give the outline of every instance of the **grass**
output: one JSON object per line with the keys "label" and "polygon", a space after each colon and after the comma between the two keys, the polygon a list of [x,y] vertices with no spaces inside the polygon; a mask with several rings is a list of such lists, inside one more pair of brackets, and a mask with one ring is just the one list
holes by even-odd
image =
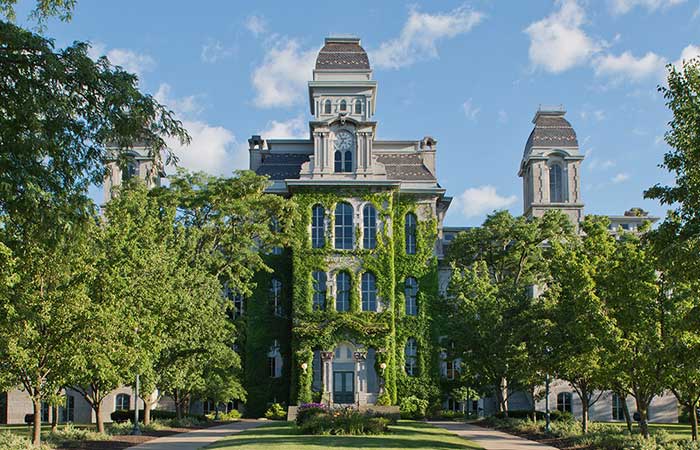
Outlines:
{"label": "grass", "polygon": [[400,421],[398,425],[390,426],[391,432],[385,435],[363,436],[328,436],[302,435],[297,432],[294,424],[289,422],[273,423],[248,430],[232,436],[211,445],[206,449],[227,449],[260,450],[267,449],[294,450],[298,449],[309,450],[314,449],[318,450],[331,448],[339,450],[356,450],[362,448],[375,448],[385,450],[421,449],[425,450],[478,449],[482,448],[445,430],[422,422],[406,421]]}
{"label": "grass", "polygon": [[[662,430],[669,434],[672,439],[691,439],[691,427],[689,424],[669,423],[650,423],[648,424],[651,434],[655,431]],[[626,424],[623,422],[599,422],[620,427],[622,430],[626,429]],[[638,425],[633,423],[633,430],[638,431]]]}

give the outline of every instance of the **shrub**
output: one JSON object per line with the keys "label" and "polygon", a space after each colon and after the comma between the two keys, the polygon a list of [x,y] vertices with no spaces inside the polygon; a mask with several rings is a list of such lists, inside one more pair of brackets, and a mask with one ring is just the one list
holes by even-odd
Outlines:
{"label": "shrub", "polygon": [[45,443],[42,444],[41,447],[34,447],[28,439],[22,436],[20,436],[9,431],[0,432],[0,450],[51,450],[53,447]]}
{"label": "shrub", "polygon": [[386,432],[390,423],[390,419],[370,413],[362,413],[353,408],[346,408],[330,410],[316,406],[312,406],[304,409],[312,412],[306,413],[301,423],[299,429],[302,434],[325,435],[359,435],[380,434]]}
{"label": "shrub", "polygon": [[286,420],[287,416],[286,410],[283,406],[278,403],[273,403],[268,409],[265,413],[265,418],[272,420]]}
{"label": "shrub", "polygon": [[428,401],[414,396],[410,396],[401,400],[400,405],[401,417],[405,419],[421,419],[425,418],[426,412],[428,405]]}
{"label": "shrub", "polygon": [[376,405],[379,406],[390,406],[391,404],[391,399],[387,392],[381,394],[377,400]]}
{"label": "shrub", "polygon": [[[150,418],[153,420],[169,420],[177,418],[177,413],[174,411],[172,411],[155,409],[150,411]],[[132,416],[133,418],[133,413]]]}
{"label": "shrub", "polygon": [[77,428],[72,424],[68,424],[64,427],[54,432],[49,432],[45,437],[46,443],[59,444],[71,441],[99,441],[110,440],[110,435],[103,433],[99,433],[83,428]]}
{"label": "shrub", "polygon": [[167,422],[170,427],[179,428],[190,428],[199,426],[207,422],[206,416],[191,416],[186,416],[180,419],[173,419]]}
{"label": "shrub", "polygon": [[[565,421],[570,422],[576,420],[571,412],[565,411],[553,410],[555,411],[550,411],[550,419],[553,421]],[[544,413],[542,413],[542,420],[544,420]]]}
{"label": "shrub", "polygon": [[300,405],[297,411],[296,422],[297,426],[301,426],[307,419],[315,415],[327,412],[327,409],[325,405],[321,403],[307,403]]}

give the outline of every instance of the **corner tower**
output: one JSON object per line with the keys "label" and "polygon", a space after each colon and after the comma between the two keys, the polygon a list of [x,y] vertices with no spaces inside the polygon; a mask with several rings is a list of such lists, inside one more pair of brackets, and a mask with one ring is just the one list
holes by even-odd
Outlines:
{"label": "corner tower", "polygon": [[540,107],[532,120],[534,127],[527,141],[518,174],[523,180],[524,216],[529,217],[540,217],[548,210],[553,209],[560,210],[569,216],[575,225],[583,219],[583,204],[580,191],[580,181],[581,163],[584,157],[580,152],[576,133],[570,123],[565,118],[565,108],[560,107]]}

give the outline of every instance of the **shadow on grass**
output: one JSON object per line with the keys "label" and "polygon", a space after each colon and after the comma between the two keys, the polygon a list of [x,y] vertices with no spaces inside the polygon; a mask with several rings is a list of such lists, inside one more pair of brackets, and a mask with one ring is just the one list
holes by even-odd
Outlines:
{"label": "shadow on grass", "polygon": [[232,438],[226,439],[210,445],[208,449],[234,448],[246,446],[263,449],[274,448],[278,446],[285,446],[293,448],[303,448],[307,446],[315,446],[325,448],[385,448],[446,450],[457,449],[475,449],[480,447],[471,446],[468,442],[460,443],[459,438],[442,429],[436,428],[430,425],[421,423],[401,424],[391,427],[391,432],[384,435],[363,436],[303,435],[298,433],[292,424],[277,424],[265,425],[239,434]]}

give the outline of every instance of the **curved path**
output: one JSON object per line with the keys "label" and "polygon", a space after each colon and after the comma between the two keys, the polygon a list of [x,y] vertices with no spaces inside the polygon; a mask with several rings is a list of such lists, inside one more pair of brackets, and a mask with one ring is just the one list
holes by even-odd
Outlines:
{"label": "curved path", "polygon": [[260,425],[268,422],[264,421],[242,419],[239,421],[219,426],[195,430],[190,432],[176,434],[169,436],[158,438],[133,447],[129,447],[129,450],[196,450],[228,436]]}
{"label": "curved path", "polygon": [[473,425],[458,422],[436,421],[429,421],[430,424],[446,429],[451,432],[469,440],[477,444],[487,450],[557,450],[556,448],[518,437],[498,431]]}

